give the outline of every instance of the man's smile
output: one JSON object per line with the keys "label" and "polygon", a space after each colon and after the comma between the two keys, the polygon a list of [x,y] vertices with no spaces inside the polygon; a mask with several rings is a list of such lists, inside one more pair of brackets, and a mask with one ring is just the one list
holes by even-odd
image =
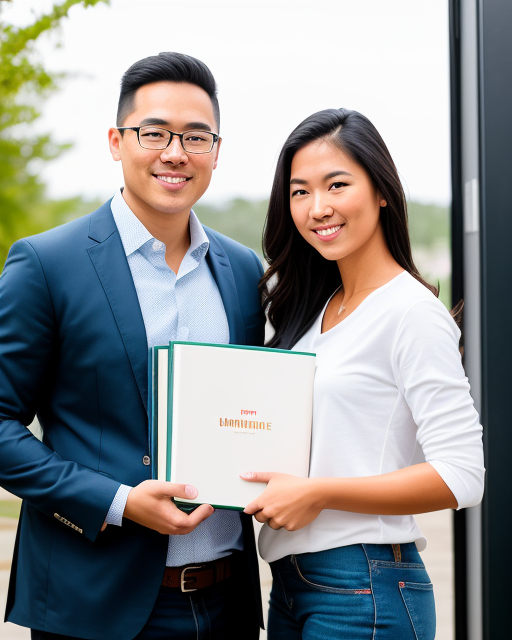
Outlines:
{"label": "man's smile", "polygon": [[177,178],[165,176],[161,176],[157,175],[156,177],[160,180],[173,184],[184,182],[188,180],[190,178]]}
{"label": "man's smile", "polygon": [[154,173],[153,176],[169,190],[173,190],[173,191],[182,189],[189,180],[193,177],[175,173],[173,174]]}

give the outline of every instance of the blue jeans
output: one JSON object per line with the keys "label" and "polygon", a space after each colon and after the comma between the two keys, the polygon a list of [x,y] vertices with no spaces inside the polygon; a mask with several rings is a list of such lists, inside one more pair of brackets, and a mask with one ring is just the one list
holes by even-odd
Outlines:
{"label": "blue jeans", "polygon": [[270,599],[268,630],[268,640],[387,640],[434,640],[436,627],[433,587],[414,543],[397,545],[352,545],[319,552],[287,556],[271,564],[273,583]]}
{"label": "blue jeans", "polygon": [[[243,622],[238,620],[231,604],[233,600],[233,579],[229,578],[215,586],[189,593],[183,593],[178,589],[161,587],[154,607],[149,619],[142,630],[133,640],[238,640],[244,637]],[[77,640],[70,637],[32,629],[31,640]],[[108,633],[104,640],[109,640]]]}
{"label": "blue jeans", "polygon": [[166,639],[187,640],[234,640],[239,637],[233,625],[233,612],[229,610],[229,603],[233,599],[231,578],[215,586],[189,593],[182,593],[177,589],[161,587],[153,612],[143,629],[134,640],[162,640]]}

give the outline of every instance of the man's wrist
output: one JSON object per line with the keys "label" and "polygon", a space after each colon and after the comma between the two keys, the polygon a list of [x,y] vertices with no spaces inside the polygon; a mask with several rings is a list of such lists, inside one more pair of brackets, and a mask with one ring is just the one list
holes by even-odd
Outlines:
{"label": "man's wrist", "polygon": [[118,489],[105,519],[105,523],[120,526],[122,525],[122,520],[126,505],[127,499],[132,487],[127,485],[121,484]]}

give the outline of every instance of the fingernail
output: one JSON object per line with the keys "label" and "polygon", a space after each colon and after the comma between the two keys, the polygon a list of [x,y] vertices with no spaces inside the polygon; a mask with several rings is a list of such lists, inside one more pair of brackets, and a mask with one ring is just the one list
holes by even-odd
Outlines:
{"label": "fingernail", "polygon": [[246,472],[248,473],[244,473],[240,474],[240,477],[246,479],[250,479],[254,478],[254,473],[250,472]]}
{"label": "fingernail", "polygon": [[186,485],[185,488],[185,492],[188,498],[194,498],[197,496],[197,492],[196,488],[190,485]]}

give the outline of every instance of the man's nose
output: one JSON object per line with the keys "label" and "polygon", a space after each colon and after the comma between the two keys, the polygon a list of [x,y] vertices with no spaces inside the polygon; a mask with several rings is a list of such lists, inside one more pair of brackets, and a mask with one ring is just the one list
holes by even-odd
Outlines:
{"label": "man's nose", "polygon": [[173,164],[182,164],[188,162],[188,157],[181,144],[179,136],[174,135],[169,145],[166,149],[162,150],[161,157],[162,162],[169,162]]}

